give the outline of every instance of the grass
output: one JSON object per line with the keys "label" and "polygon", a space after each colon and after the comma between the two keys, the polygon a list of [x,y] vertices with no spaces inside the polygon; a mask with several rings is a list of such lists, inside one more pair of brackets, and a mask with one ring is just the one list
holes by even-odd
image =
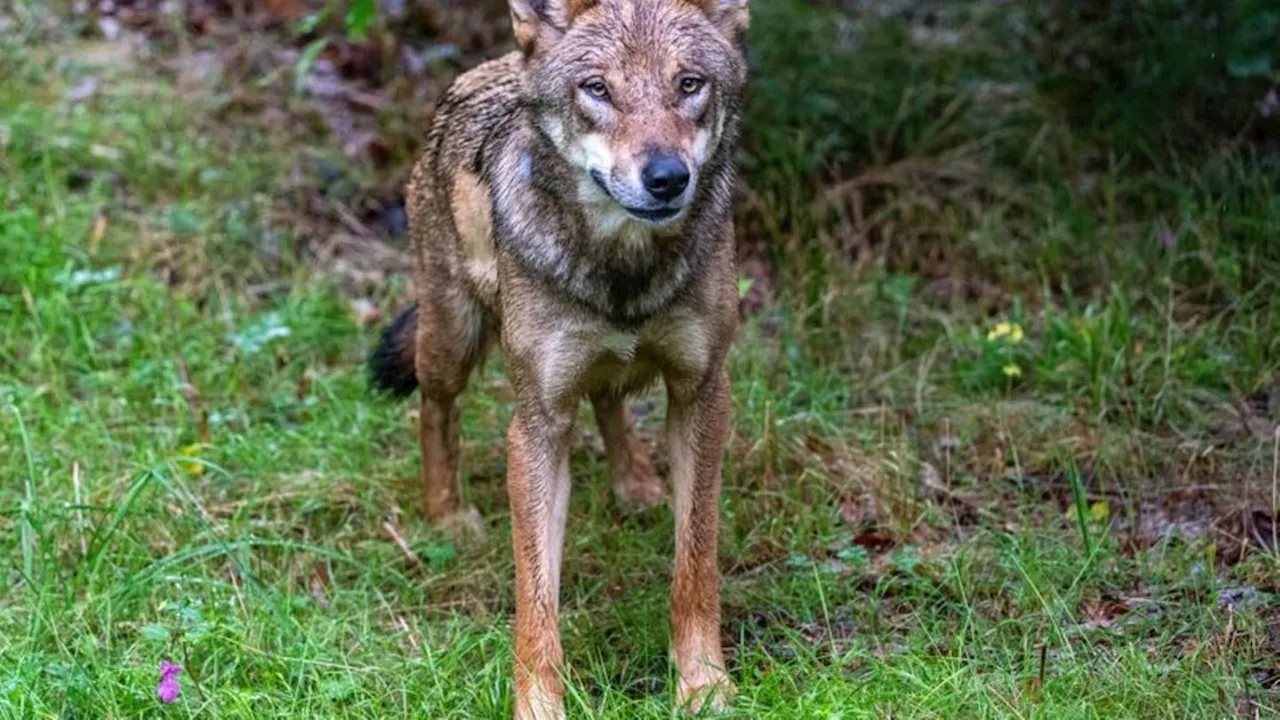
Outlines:
{"label": "grass", "polygon": [[[993,13],[941,18],[960,40],[935,44],[894,20],[852,29],[788,2],[761,7],[742,219],[746,234],[766,238],[779,268],[772,301],[746,324],[732,358],[735,426],[725,468],[721,544],[726,645],[741,692],[734,717],[1171,718],[1275,717],[1280,604],[1274,535],[1277,370],[1280,365],[1280,195],[1266,145],[1192,157],[1183,145],[1137,148],[1128,106],[1082,120],[1056,104],[1060,69],[1010,61],[997,41],[1011,31]],[[512,579],[501,440],[511,398],[496,358],[474,382],[463,412],[465,494],[487,520],[489,539],[460,545],[426,527],[417,510],[417,453],[411,408],[372,396],[359,366],[377,331],[352,311],[350,294],[277,212],[297,159],[334,154],[287,131],[257,132],[222,121],[224,97],[177,86],[139,66],[107,65],[81,41],[41,42],[17,34],[0,45],[0,393],[0,689],[0,717],[502,717],[510,714]],[[617,510],[584,412],[562,592],[571,713],[581,717],[668,717],[673,678],[667,655],[667,591],[673,542],[669,509],[634,518]],[[154,697],[161,659],[184,665],[180,701],[164,707]],[[366,296],[380,309],[404,300],[406,280],[392,273]],[[65,93],[91,75],[100,91],[78,103]],[[640,421],[648,433],[660,427],[661,397]]]}

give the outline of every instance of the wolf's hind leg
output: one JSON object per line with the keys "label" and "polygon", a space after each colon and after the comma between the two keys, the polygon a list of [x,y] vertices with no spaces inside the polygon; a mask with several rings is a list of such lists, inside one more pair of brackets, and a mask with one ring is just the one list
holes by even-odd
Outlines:
{"label": "wolf's hind leg", "polygon": [[421,469],[424,512],[432,524],[453,534],[469,534],[483,538],[484,525],[478,512],[472,507],[461,507],[459,480],[460,416],[457,398],[465,388],[472,370],[483,358],[485,332],[477,312],[464,301],[460,313],[457,306],[444,311],[437,305],[436,312],[421,311],[417,333],[416,371],[421,389],[421,404],[419,427],[422,460]]}
{"label": "wolf's hind leg", "polygon": [[639,511],[648,509],[662,503],[664,496],[661,481],[653,469],[647,448],[635,432],[630,413],[623,396],[606,391],[592,394],[591,399],[595,415],[605,448],[615,496],[623,508]]}

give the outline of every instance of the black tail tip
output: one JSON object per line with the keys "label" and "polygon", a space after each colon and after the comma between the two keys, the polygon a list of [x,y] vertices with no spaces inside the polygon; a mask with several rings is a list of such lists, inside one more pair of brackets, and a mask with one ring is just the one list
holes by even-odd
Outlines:
{"label": "black tail tip", "polygon": [[399,398],[406,397],[419,387],[414,363],[417,309],[415,305],[399,313],[384,330],[377,345],[370,354],[367,362],[371,385],[377,390]]}

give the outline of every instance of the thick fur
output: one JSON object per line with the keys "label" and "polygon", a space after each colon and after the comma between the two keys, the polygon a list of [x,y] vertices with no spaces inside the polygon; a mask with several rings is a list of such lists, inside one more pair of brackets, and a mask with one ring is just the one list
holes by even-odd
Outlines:
{"label": "thick fur", "polygon": [[[717,510],[730,400],[724,361],[738,322],[730,204],[734,178],[732,162],[746,73],[741,41],[747,25],[747,0],[510,0],[518,50],[472,69],[453,82],[436,109],[426,146],[409,182],[408,208],[417,264],[417,305],[394,320],[370,360],[375,386],[402,394],[412,391],[410,367],[423,396],[420,422],[425,510],[434,523],[476,529],[476,513],[458,506],[458,396],[490,346],[500,343],[516,399],[508,440],[508,481],[516,572],[516,718],[563,718],[562,656],[558,628],[559,577],[570,483],[568,457],[576,408],[589,397],[605,444],[617,497],[628,505],[651,506],[665,495],[626,411],[625,396],[662,379],[668,392],[667,438],[671,457],[670,483],[677,535],[672,597],[673,650],[680,677],[675,699],[693,709],[727,704],[732,692],[719,643]],[[649,179],[655,157],[676,158],[688,178],[671,193],[659,193]]]}
{"label": "thick fur", "polygon": [[416,326],[418,321],[416,303],[397,315],[382,333],[380,340],[368,360],[371,381],[374,387],[397,397],[406,397],[419,387],[414,363]]}

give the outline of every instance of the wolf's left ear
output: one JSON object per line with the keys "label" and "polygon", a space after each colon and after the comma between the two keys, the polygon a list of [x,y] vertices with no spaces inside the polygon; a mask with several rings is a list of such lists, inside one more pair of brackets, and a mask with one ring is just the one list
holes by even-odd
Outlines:
{"label": "wolf's left ear", "polygon": [[740,41],[749,24],[749,8],[750,0],[689,0],[703,11],[717,28],[728,38],[735,43]]}
{"label": "wolf's left ear", "polygon": [[563,35],[576,17],[597,4],[598,0],[509,0],[515,38],[518,46],[527,55],[533,54],[535,48],[545,50]]}

